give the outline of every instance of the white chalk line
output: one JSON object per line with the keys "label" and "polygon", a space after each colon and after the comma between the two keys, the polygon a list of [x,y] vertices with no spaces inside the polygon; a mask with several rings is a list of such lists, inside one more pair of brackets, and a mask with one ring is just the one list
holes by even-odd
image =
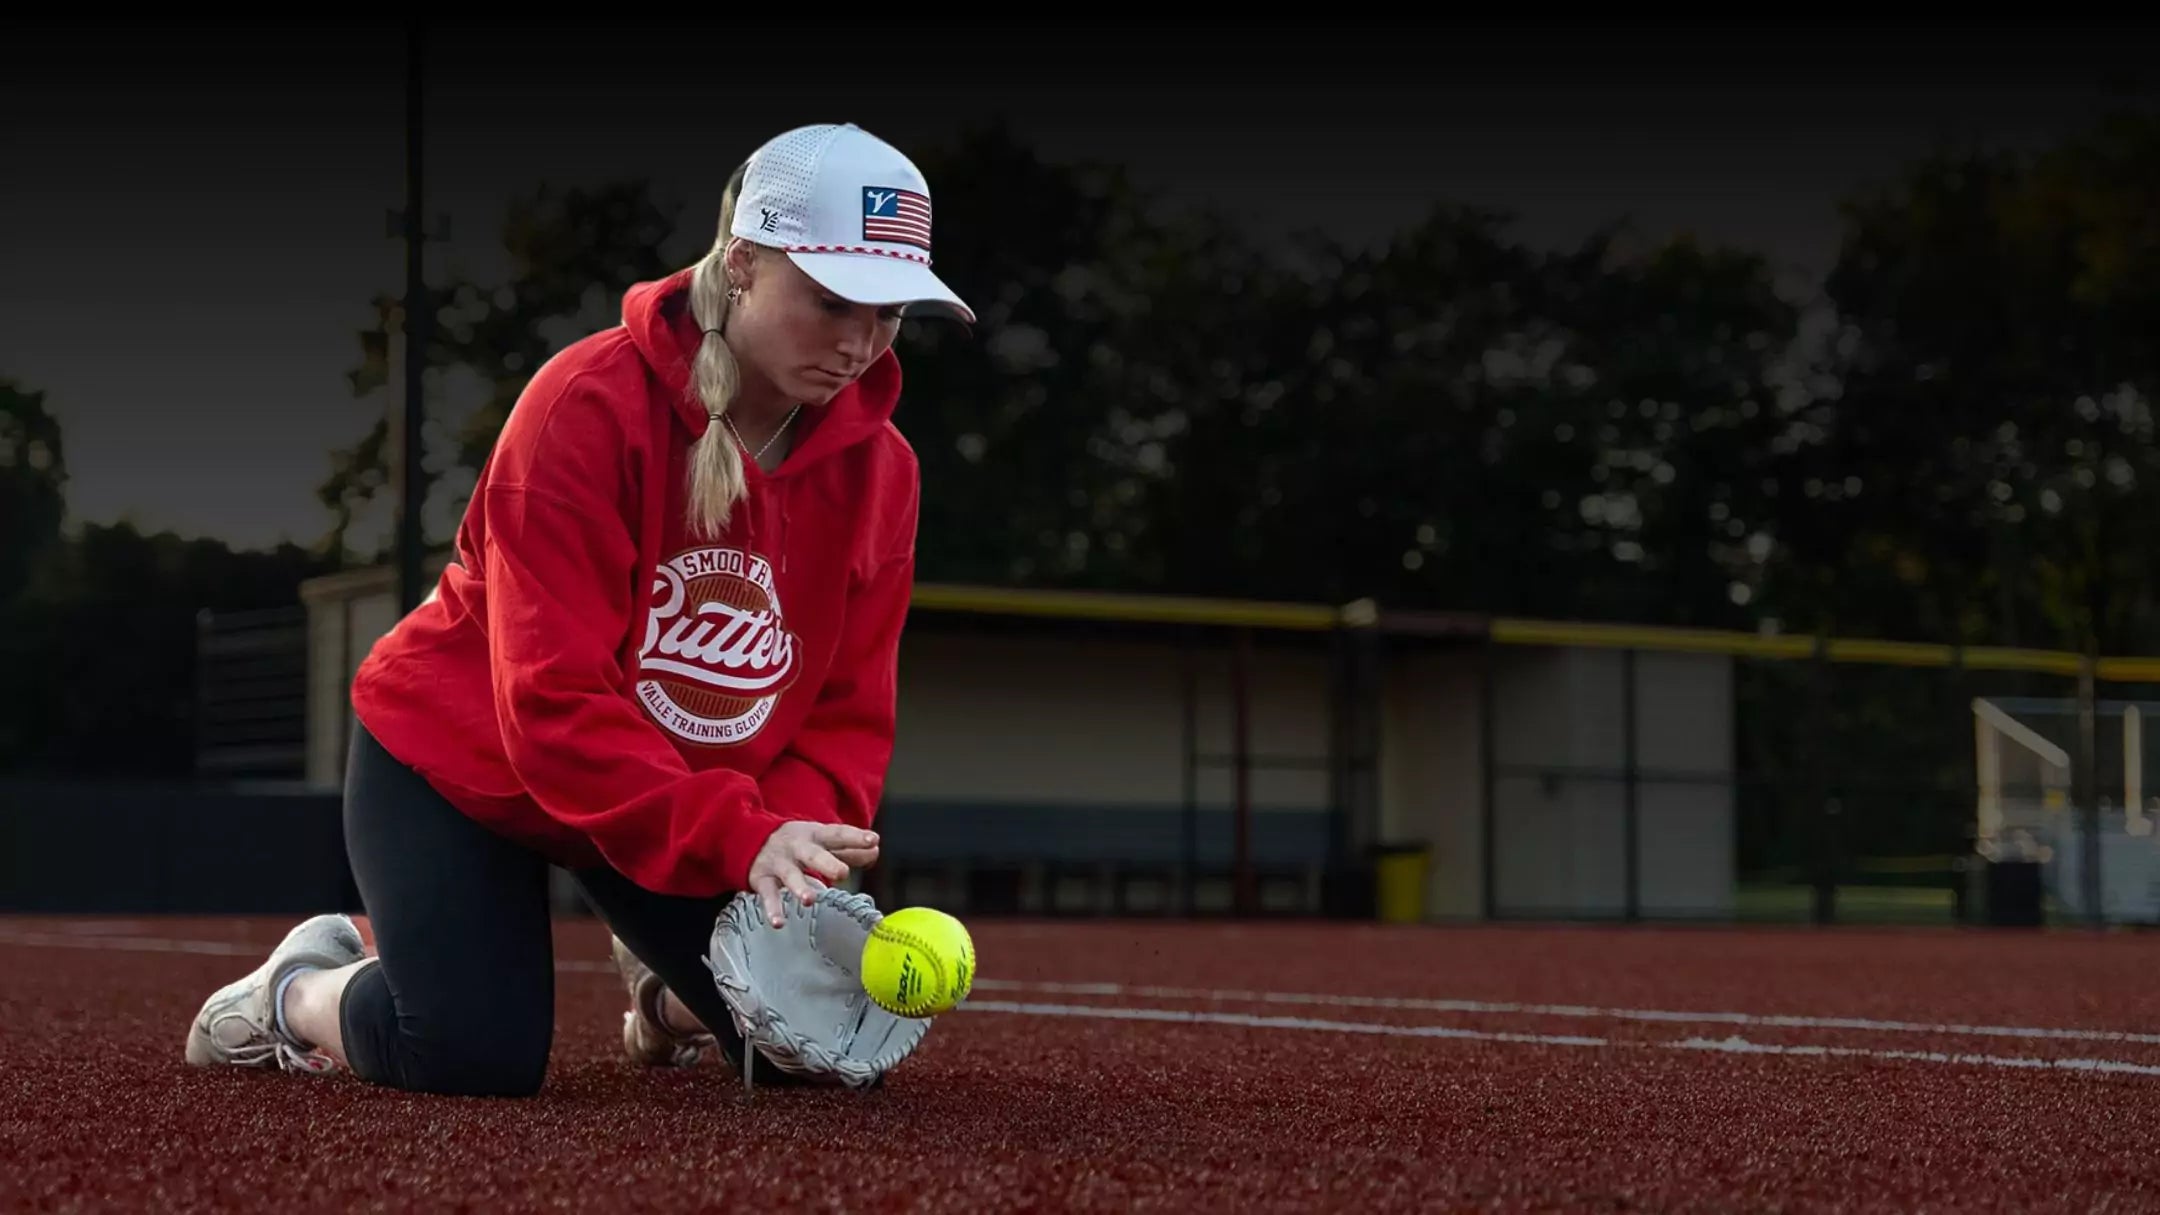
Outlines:
{"label": "white chalk line", "polygon": [[[1478,1030],[1439,1025],[1407,1025],[1275,1015],[970,999],[957,1012],[1229,1026],[1380,1036],[1542,1045],[1880,1059],[2040,1070],[2160,1076],[2160,1065],[2094,1058],[2044,1058],[1968,1053],[1752,1042],[1735,1034],[1721,1039],[1694,1037],[1670,1041],[1615,1039],[1597,1036]],[[2160,1035],[2021,1027],[1932,1026],[1919,1023],[1730,1013],[1694,1013],[1410,998],[1370,997],[1115,984],[977,980],[976,990],[1057,992],[1098,996],[1270,1002],[1428,1011],[1550,1015],[1665,1021],[1725,1021],[1788,1028],[1894,1029],[1952,1034],[1970,1033],[2133,1042],[2160,1042]],[[0,929],[0,945],[123,950],[229,956],[261,956],[267,947],[261,944],[135,936],[87,936]],[[613,963],[558,958],[557,971],[613,975]]]}
{"label": "white chalk line", "polygon": [[1233,1026],[1383,1036],[1579,1047],[1673,1050],[1919,1061],[1955,1065],[1966,1064],[2025,1069],[2160,1076],[2160,1066],[2105,1059],[2051,1059],[1984,1054],[1759,1043],[1734,1036],[1723,1039],[1695,1038],[1658,1042],[1569,1035],[1477,1031],[1446,1026],[1392,1024],[1198,1011],[970,1000],[960,1010],[975,1013],[1008,1013],[1017,1015]]}
{"label": "white chalk line", "polygon": [[266,956],[269,946],[241,942],[194,940],[156,937],[40,932],[6,929],[0,929],[0,944],[44,947],[178,953],[224,956]]}
{"label": "white chalk line", "polygon": [[1681,1024],[1726,1024],[1775,1028],[1824,1029],[2152,1044],[2160,1044],[2160,1033],[2016,1026],[1945,1024],[1860,1018],[1706,1011],[1630,1009],[1579,1005],[1518,1003],[1449,999],[1368,996],[1100,983],[1028,982],[985,978],[975,982],[978,990],[1119,998],[1272,1004],[1405,1011],[1553,1017],[1586,1020],[1604,1019]]}
{"label": "white chalk line", "polygon": [[111,935],[143,935],[148,926],[140,921],[123,920],[119,921],[86,921],[63,924],[60,930],[72,935],[90,936]]}

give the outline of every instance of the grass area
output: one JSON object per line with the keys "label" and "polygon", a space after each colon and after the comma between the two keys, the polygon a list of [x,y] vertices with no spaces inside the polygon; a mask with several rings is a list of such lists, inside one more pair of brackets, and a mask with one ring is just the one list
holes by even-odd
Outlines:
{"label": "grass area", "polygon": [[[1954,892],[1944,887],[1909,885],[1843,885],[1836,888],[1835,916],[1839,923],[1924,924],[1956,924]],[[1813,888],[1803,883],[1742,883],[1736,890],[1736,915],[1742,921],[1806,923],[1813,915]]]}

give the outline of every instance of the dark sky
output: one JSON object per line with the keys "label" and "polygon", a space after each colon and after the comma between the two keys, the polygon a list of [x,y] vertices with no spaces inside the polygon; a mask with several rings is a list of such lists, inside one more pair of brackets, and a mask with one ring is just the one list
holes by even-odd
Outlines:
{"label": "dark sky", "polygon": [[[615,30],[583,25],[559,30],[447,29],[429,47],[429,209],[451,217],[453,238],[435,265],[487,276],[491,222],[508,197],[536,186],[644,174],[694,219],[676,259],[694,257],[726,173],[764,137],[804,122],[850,119],[908,149],[976,120],[1002,117],[1051,157],[1122,160],[1172,200],[1225,204],[1264,231],[1314,224],[1353,240],[1374,240],[1442,196],[1507,208],[1534,241],[1571,241],[1606,219],[1631,215],[1652,237],[1684,232],[1761,249],[1803,284],[1835,255],[1837,197],[1943,145],[2031,146],[2070,132],[2130,91],[2160,43],[2147,31],[1752,28],[1721,35],[1628,26],[1545,31],[1442,27],[1217,33],[1165,28],[894,34],[760,27],[750,40],[686,25]],[[44,390],[65,425],[75,521],[134,520],[249,545],[317,537],[327,520],[311,498],[331,448],[359,434],[396,395],[353,399],[344,380],[374,293],[401,289],[403,252],[384,220],[404,199],[403,37],[394,27],[274,31],[10,28],[0,205],[0,371]]]}

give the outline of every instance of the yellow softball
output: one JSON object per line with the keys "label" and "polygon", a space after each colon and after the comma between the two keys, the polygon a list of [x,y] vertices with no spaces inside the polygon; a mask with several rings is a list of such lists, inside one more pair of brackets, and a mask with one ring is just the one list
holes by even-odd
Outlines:
{"label": "yellow softball", "polygon": [[885,916],[871,932],[861,958],[861,977],[866,992],[879,1006],[899,1016],[922,1019],[951,1009],[967,996],[972,986],[976,959],[971,937],[961,922],[949,914],[926,907],[908,907]]}

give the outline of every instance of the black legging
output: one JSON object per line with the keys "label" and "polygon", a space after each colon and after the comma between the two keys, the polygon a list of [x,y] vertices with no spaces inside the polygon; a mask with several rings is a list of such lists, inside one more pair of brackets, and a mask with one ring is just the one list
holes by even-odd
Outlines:
{"label": "black legging", "polygon": [[[345,787],[344,830],[352,870],[378,946],[378,962],[355,975],[342,996],[341,1019],[348,1060],[359,1077],[403,1090],[464,1095],[530,1095],[539,1089],[546,1070],[554,1027],[555,963],[550,919],[549,864],[542,856],[485,828],[456,809],[356,724]],[[691,899],[655,894],[604,868],[574,872],[587,901],[619,938],[718,1036],[730,1062],[740,1061],[741,1042],[702,958],[723,899]]]}

